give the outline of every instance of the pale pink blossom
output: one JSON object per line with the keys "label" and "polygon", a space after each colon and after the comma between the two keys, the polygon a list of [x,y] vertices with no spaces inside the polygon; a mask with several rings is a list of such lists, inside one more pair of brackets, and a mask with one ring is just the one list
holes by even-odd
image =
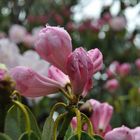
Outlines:
{"label": "pale pink blossom", "polygon": [[[81,47],[76,49],[72,53],[72,48],[71,39],[68,33],[62,28],[56,27],[46,26],[46,28],[42,29],[39,34],[38,39],[35,44],[37,52],[38,52],[41,57],[51,63],[53,66],[50,67],[48,75],[50,77],[43,77],[49,79],[48,83],[51,80],[59,85],[59,89],[64,88],[67,83],[71,86],[72,94],[79,96],[79,95],[86,96],[88,92],[92,87],[92,77],[94,73],[101,69],[102,63],[102,56],[101,52],[97,49],[92,50],[88,52],[87,52]],[[21,84],[18,88],[22,93],[22,95],[27,96],[33,96],[33,94],[28,92],[30,92],[34,91],[34,86],[33,88],[27,85],[28,89],[25,93],[27,94],[23,94],[22,85],[23,85],[23,89],[24,88],[24,84]],[[38,78],[38,74],[34,72],[35,78],[30,78],[30,83],[38,82],[36,79],[36,74]],[[43,96],[44,92],[42,90],[42,94],[38,94],[38,90],[37,89],[33,97],[38,96]],[[21,68],[19,69],[28,75],[26,76],[30,76],[29,74],[29,70],[26,70]],[[15,71],[20,74],[23,74],[17,71],[16,67],[13,73],[16,75]],[[31,56],[33,53],[32,52],[29,59],[32,60],[35,58]],[[19,85],[16,77],[14,76],[17,83],[17,85]],[[52,92],[54,88],[48,88],[48,90],[50,89]],[[48,91],[46,95],[53,93]],[[36,63],[32,63],[31,66]],[[41,87],[41,82],[39,86]]]}
{"label": "pale pink blossom", "polygon": [[20,25],[14,24],[16,25],[12,25],[9,31],[9,36],[10,38],[13,42],[18,43],[22,42],[24,38],[25,37],[27,32],[25,27],[24,27]]}
{"label": "pale pink blossom", "polygon": [[60,70],[54,66],[52,65],[53,66],[49,67],[48,72],[48,76],[49,78],[54,80],[60,83],[62,88],[63,86],[65,88],[66,85],[69,84],[70,84],[70,80],[68,76],[68,75],[65,74]]}
{"label": "pale pink blossom", "polygon": [[12,42],[8,39],[6,38],[2,38],[4,39],[0,39],[0,54],[1,52],[0,57],[0,63],[2,63],[6,65],[8,69],[12,68],[18,65],[19,63],[19,57],[20,55],[18,46]]}
{"label": "pale pink blossom", "polygon": [[93,68],[93,73],[95,73],[100,70],[102,69],[103,63],[103,56],[99,49],[95,48],[96,49],[92,49],[88,51],[88,55],[91,59],[92,60],[94,69]]}
{"label": "pale pink blossom", "polygon": [[38,35],[40,31],[41,30],[45,27],[42,26],[37,26],[39,27],[36,27],[32,29],[32,35],[36,41],[38,39]]}
{"label": "pale pink blossom", "polygon": [[116,128],[111,131],[107,133],[106,132],[105,139],[106,140],[135,140],[135,138],[133,134],[130,129],[124,126],[118,128]]}
{"label": "pale pink blossom", "polygon": [[135,140],[140,140],[140,127],[136,127],[135,129],[131,129],[131,131],[133,134],[135,138]]}
{"label": "pale pink blossom", "polygon": [[[103,136],[108,132],[111,131],[110,121],[112,116],[113,111],[113,107],[107,103],[100,103],[99,101],[92,99],[89,100],[84,104],[89,103],[87,107],[88,107],[87,109],[91,111],[89,117],[90,120],[92,124],[95,134],[97,134]],[[75,129],[77,125],[77,121],[76,117],[74,117],[71,122],[73,128]],[[83,127],[83,130],[87,131],[87,126],[86,123]]]}
{"label": "pale pink blossom", "polygon": [[113,111],[113,107],[107,103],[100,103],[100,102],[93,99],[90,99],[89,101],[93,108],[93,112],[91,116],[90,117],[91,122],[93,126],[95,132],[98,134],[102,135],[102,136],[109,131],[110,131],[111,127],[110,125],[110,121],[112,116]]}
{"label": "pale pink blossom", "polygon": [[33,35],[29,34],[28,33],[25,37],[24,35],[23,41],[24,45],[30,48],[31,47],[33,47],[35,39]]}
{"label": "pale pink blossom", "polygon": [[21,56],[20,54],[19,60],[18,58],[19,64],[17,65],[22,66],[24,66],[32,68],[32,69],[40,74],[45,75],[43,76],[47,76],[48,70],[48,69],[50,65],[47,61],[40,59],[40,58],[37,52],[32,50],[27,50],[29,51],[25,51]]}
{"label": "pale pink blossom", "polygon": [[29,68],[22,66],[18,66],[14,68],[11,71],[11,75],[15,81],[16,83],[16,88],[20,93],[21,95],[29,97],[36,97],[43,96],[57,92],[58,92],[61,86],[58,82],[51,79],[47,77],[41,75],[37,73],[30,68]]}
{"label": "pale pink blossom", "polygon": [[60,69],[64,72],[66,72],[66,63],[68,55],[71,53],[72,49],[71,38],[67,31],[62,28],[58,27],[45,26],[47,27],[43,29],[42,29],[39,34],[38,38],[35,44],[35,47],[37,51],[41,57],[49,62]]}
{"label": "pale pink blossom", "polygon": [[86,84],[89,79],[90,77],[91,79],[93,69],[93,65],[91,60],[87,55],[86,51],[82,48],[78,48],[68,56],[67,67],[67,72],[70,78],[71,83],[72,85],[72,89],[74,93],[75,94],[80,95],[78,94],[82,94],[83,91]]}
{"label": "pale pink blossom", "polygon": [[116,91],[119,87],[119,83],[117,79],[110,79],[112,80],[107,80],[107,82],[106,82],[104,87],[110,92],[112,92]]}

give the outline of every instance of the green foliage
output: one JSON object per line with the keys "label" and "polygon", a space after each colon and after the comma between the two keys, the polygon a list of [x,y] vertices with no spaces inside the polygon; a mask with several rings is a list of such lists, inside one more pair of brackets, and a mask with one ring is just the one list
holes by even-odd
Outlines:
{"label": "green foliage", "polygon": [[[81,139],[80,140],[97,140],[93,138],[86,133],[84,132],[82,132],[81,135]],[[78,138],[78,134],[77,134],[75,135],[74,135],[67,140],[79,140]]]}
{"label": "green foliage", "polygon": [[0,140],[12,140],[9,136],[3,133],[0,133]]}
{"label": "green foliage", "polygon": [[[6,117],[5,124],[5,134],[9,135],[12,139],[18,139],[24,132],[25,134],[26,129],[25,131],[26,124],[25,120],[24,116],[25,117],[21,110],[16,106],[15,105],[11,107],[8,112]],[[33,115],[30,110],[26,107],[26,109],[27,109],[30,120],[31,125],[31,129],[40,139],[40,136],[41,134],[36,122],[36,121]],[[26,137],[26,134],[25,135]]]}
{"label": "green foliage", "polygon": [[25,132],[20,136],[18,140],[40,140],[40,139],[35,132],[33,132],[33,131],[29,133]]}
{"label": "green foliage", "polygon": [[54,127],[54,121],[52,117],[51,119],[50,115],[46,120],[44,125],[42,134],[41,139],[42,140],[47,140],[45,139],[49,140],[53,140],[54,129],[53,131]]}

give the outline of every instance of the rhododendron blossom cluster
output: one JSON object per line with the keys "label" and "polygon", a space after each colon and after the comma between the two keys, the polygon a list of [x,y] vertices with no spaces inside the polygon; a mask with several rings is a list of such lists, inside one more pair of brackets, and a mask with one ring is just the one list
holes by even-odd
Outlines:
{"label": "rhododendron blossom cluster", "polygon": [[19,66],[12,69],[11,74],[12,76],[16,82],[16,87],[18,91],[20,91],[21,95],[29,97],[45,96],[46,95],[57,92],[63,89],[63,90],[67,90],[67,86],[71,87],[70,99],[73,96],[78,96],[82,95],[85,96],[92,87],[92,78],[93,74],[100,70],[102,68],[103,60],[102,54],[97,48],[92,50],[88,51],[81,47],[76,49],[72,52],[72,45],[71,38],[67,31],[63,29],[64,28],[47,26],[39,32],[38,38],[35,43],[35,48],[39,55],[48,62],[53,65],[48,69],[48,76],[43,76],[35,72],[31,69],[26,67]]}

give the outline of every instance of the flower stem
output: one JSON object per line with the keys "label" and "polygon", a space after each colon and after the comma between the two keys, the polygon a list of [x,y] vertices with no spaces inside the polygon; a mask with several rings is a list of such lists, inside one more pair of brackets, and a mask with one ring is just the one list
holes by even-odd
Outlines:
{"label": "flower stem", "polygon": [[66,108],[66,104],[62,102],[59,102],[55,104],[52,108],[50,113],[51,119],[53,116],[53,114],[56,108],[57,110],[58,107],[62,107]]}
{"label": "flower stem", "polygon": [[76,132],[78,136],[78,140],[80,140],[81,136],[82,127],[81,122],[81,112],[76,108],[74,108],[74,111],[76,115],[77,121],[77,128]]}
{"label": "flower stem", "polygon": [[88,117],[83,113],[81,113],[81,116],[85,119],[88,126],[88,134],[92,136],[94,135],[94,131],[91,123]]}
{"label": "flower stem", "polygon": [[66,116],[67,113],[62,113],[64,114],[59,115],[54,124],[54,131],[53,140],[57,140],[57,130],[59,123],[61,120],[62,119]]}
{"label": "flower stem", "polygon": [[26,130],[29,134],[31,130],[31,128],[29,116],[27,110],[26,110],[24,105],[18,101],[14,100],[13,99],[13,103],[21,109],[25,116],[26,124]]}
{"label": "flower stem", "polygon": [[67,99],[71,101],[72,99],[70,95],[62,88],[60,90],[64,95]]}

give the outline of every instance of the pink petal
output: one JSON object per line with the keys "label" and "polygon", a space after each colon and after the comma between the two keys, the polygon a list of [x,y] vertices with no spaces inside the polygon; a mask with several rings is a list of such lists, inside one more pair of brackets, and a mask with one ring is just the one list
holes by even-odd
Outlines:
{"label": "pink petal", "polygon": [[32,69],[24,67],[25,66],[19,66],[17,67],[16,67],[11,70],[11,74],[16,83],[16,88],[20,93],[21,95],[29,97],[35,97],[44,96],[59,91],[60,85],[59,83],[55,81],[44,76],[40,75],[32,70]]}
{"label": "pink petal", "polygon": [[103,56],[99,49],[95,48],[96,49],[93,49],[89,51],[88,50],[88,55],[91,59],[93,64],[94,70],[93,68],[93,73],[95,73],[100,70],[101,70],[103,63]]}
{"label": "pink petal", "polygon": [[43,29],[39,32],[38,39],[35,44],[37,52],[38,52],[41,57],[49,62],[60,69],[64,72],[67,72],[65,71],[66,65],[66,61],[69,54],[71,53],[72,49],[71,38],[67,31],[62,28],[58,27],[45,26],[47,27]]}
{"label": "pink petal", "polygon": [[123,127],[113,129],[112,131],[108,132],[105,136],[105,140],[135,140],[134,136],[130,130],[130,129],[124,126],[121,126]]}
{"label": "pink petal", "polygon": [[62,86],[60,87],[64,87],[68,84],[70,84],[70,80],[69,77],[60,70],[54,66],[52,65],[53,66],[49,67],[48,72],[48,76],[49,78],[54,80],[58,82],[60,82],[58,83]]}
{"label": "pink petal", "polygon": [[74,52],[69,55],[67,63],[67,72],[70,78],[74,94],[82,94],[84,87],[85,86],[89,76],[88,73],[88,68],[89,70],[87,60],[88,58],[90,62],[90,60],[88,56],[87,56],[86,52],[83,48],[79,48],[74,51]]}

